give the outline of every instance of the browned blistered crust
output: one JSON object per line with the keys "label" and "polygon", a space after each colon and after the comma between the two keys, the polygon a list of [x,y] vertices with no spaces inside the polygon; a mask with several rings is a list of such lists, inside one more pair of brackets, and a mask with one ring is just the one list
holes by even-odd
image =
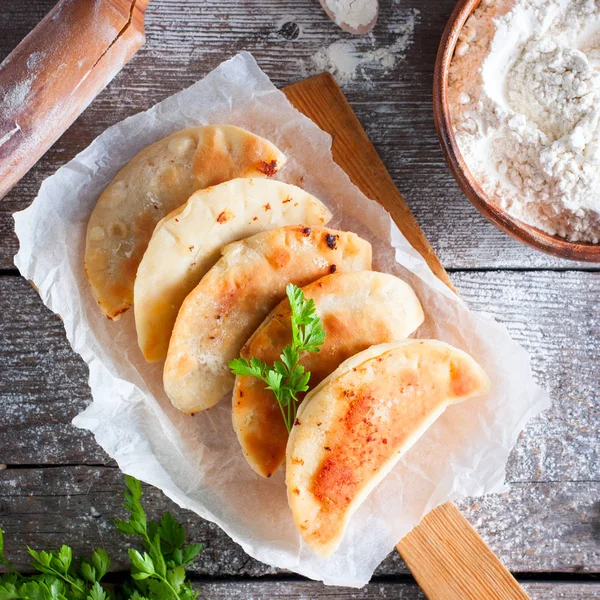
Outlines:
{"label": "browned blistered crust", "polygon": [[270,177],[276,174],[279,168],[276,160],[269,161],[271,162],[260,161],[257,167],[258,171],[264,174],[268,177]]}

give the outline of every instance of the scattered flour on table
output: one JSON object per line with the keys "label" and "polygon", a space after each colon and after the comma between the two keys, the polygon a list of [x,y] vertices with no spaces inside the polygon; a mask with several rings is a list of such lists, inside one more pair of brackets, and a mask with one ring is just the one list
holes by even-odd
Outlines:
{"label": "scattered flour on table", "polygon": [[600,2],[592,0],[483,0],[461,31],[450,71],[449,94],[452,118],[459,148],[472,173],[492,200],[526,223],[573,241],[600,242]]}
{"label": "scattered flour on table", "polygon": [[373,22],[378,12],[378,0],[326,0],[326,4],[328,8],[334,16],[336,24],[345,24],[354,29],[366,26]]}
{"label": "scattered flour on table", "polygon": [[370,71],[387,72],[395,66],[398,60],[404,58],[406,51],[412,43],[415,26],[419,17],[419,11],[415,9],[405,12],[404,20],[393,27],[393,33],[397,36],[391,45],[377,48],[375,37],[371,34],[358,39],[341,39],[317,51],[311,58],[312,67],[319,71],[330,71],[341,85],[345,84],[360,77],[366,81],[371,83]]}

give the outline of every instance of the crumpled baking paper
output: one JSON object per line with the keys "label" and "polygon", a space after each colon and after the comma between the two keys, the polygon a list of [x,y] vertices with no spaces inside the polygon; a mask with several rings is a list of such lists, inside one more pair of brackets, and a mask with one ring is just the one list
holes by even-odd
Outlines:
{"label": "crumpled baking paper", "polygon": [[[108,129],[85,150],[43,182],[38,196],[29,208],[14,215],[20,249],[14,261],[23,276],[35,283],[46,306],[61,316],[72,348],[88,363],[93,403],[73,420],[76,426],[90,430],[123,471],[159,488],[176,503],[217,524],[250,555],[263,562],[330,584],[359,587],[367,583],[378,564],[427,512],[445,501],[503,491],[507,457],[526,421],[549,405],[547,395],[534,383],[527,353],[510,338],[505,328],[489,318],[473,312],[433,275],[423,259],[409,244],[380,205],[366,198],[331,158],[331,138],[294,108],[259,68],[251,55],[243,53],[224,63],[191,87]],[[177,130],[196,124],[237,124],[273,141],[290,159],[279,178],[299,185],[323,200],[336,215],[330,226],[353,231],[373,243],[375,269],[396,274],[411,283],[425,308],[426,320],[416,337],[441,339],[470,353],[485,368],[492,381],[492,394],[450,407],[407,454],[355,514],[339,550],[327,559],[318,558],[301,542],[288,507],[282,470],[269,479],[261,479],[247,465],[231,425],[230,400],[226,397],[214,409],[191,417],[171,407],[161,385],[162,363],[147,365],[138,349],[132,309],[118,323],[105,319],[97,308],[83,269],[86,224],[98,197],[117,171],[144,147]]]}

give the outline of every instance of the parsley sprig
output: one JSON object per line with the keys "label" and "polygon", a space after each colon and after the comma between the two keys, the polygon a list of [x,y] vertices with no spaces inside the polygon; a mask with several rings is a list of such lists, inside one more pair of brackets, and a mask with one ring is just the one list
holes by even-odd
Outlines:
{"label": "parsley sprig", "polygon": [[0,576],[0,600],[115,600],[119,599],[140,600],[195,600],[198,594],[186,580],[185,568],[192,563],[203,547],[199,544],[185,545],[185,530],[169,513],[165,513],[160,522],[148,521],[141,502],[142,492],[141,484],[136,478],[126,476],[125,507],[129,512],[129,520],[114,522],[121,533],[141,538],[143,553],[131,547],[128,551],[132,565],[131,576],[120,589],[110,586],[105,587],[101,581],[110,568],[111,560],[103,549],[97,548],[89,559],[74,560],[72,549],[64,544],[58,551],[38,551],[28,548],[33,560],[31,565],[40,574],[32,575],[21,575],[13,568],[4,555],[3,533],[0,528],[0,564],[8,569],[9,573]]}
{"label": "parsley sprig", "polygon": [[289,284],[286,288],[286,293],[290,303],[291,311],[292,343],[285,347],[280,356],[280,361],[275,361],[273,367],[269,367],[265,362],[253,356],[249,361],[245,358],[238,358],[230,361],[229,366],[235,376],[251,376],[262,380],[266,385],[266,389],[272,391],[278,402],[286,428],[289,432],[295,421],[299,401],[297,394],[308,390],[310,375],[299,362],[301,354],[305,352],[319,352],[325,340],[325,332],[316,311],[316,307],[313,299],[306,299],[302,290],[293,284]]}
{"label": "parsley sprig", "polygon": [[[136,584],[124,586],[132,593],[131,598],[194,600],[198,595],[186,581],[185,568],[191,564],[202,549],[202,544],[185,545],[185,530],[173,517],[170,513],[165,513],[159,523],[148,521],[141,503],[142,490],[140,482],[135,478],[127,477],[124,507],[130,511],[130,517],[128,521],[115,520],[115,525],[121,533],[140,537],[144,552],[142,553],[131,547],[128,552],[133,567],[131,575]],[[141,593],[139,597],[132,594],[136,592]]]}

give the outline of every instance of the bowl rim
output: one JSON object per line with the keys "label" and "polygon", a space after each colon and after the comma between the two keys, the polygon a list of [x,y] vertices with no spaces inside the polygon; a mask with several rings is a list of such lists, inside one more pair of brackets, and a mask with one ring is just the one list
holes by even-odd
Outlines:
{"label": "bowl rim", "polygon": [[572,242],[560,237],[548,234],[515,218],[490,200],[470,171],[458,147],[451,122],[448,94],[448,77],[450,65],[461,29],[469,17],[482,0],[458,0],[444,30],[440,43],[434,68],[433,99],[434,119],[439,140],[445,159],[459,186],[468,199],[482,214],[510,236],[532,247],[552,255],[571,260],[594,262],[600,262],[600,244]]}

